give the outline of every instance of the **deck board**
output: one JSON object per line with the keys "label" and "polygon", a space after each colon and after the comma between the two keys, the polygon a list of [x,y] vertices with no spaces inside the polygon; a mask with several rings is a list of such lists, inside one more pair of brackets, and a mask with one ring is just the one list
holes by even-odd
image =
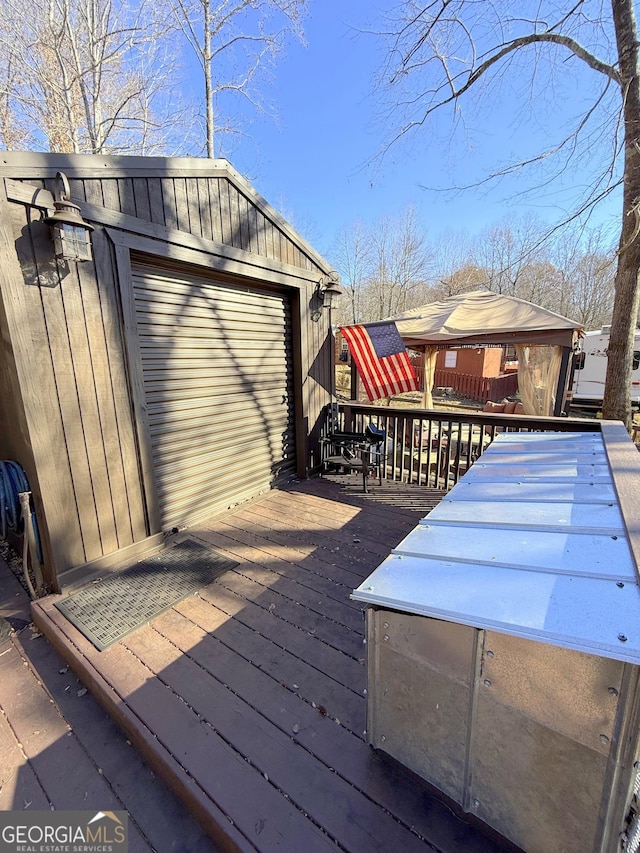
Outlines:
{"label": "deck board", "polygon": [[49,808],[49,801],[33,769],[30,765],[11,728],[5,711],[0,716],[0,810],[5,811],[21,808],[30,808],[40,810],[45,810]]}
{"label": "deck board", "polygon": [[362,738],[365,726],[366,712],[364,697],[341,682],[333,672],[329,673],[319,669],[309,662],[301,658],[293,651],[273,642],[259,633],[228,617],[220,610],[206,605],[199,597],[193,597],[175,608],[179,613],[193,620],[196,625],[206,631],[218,641],[244,658],[253,668],[265,673],[274,680],[280,689],[289,690],[302,696],[310,705],[324,708],[329,718],[340,720],[341,724],[357,737]]}
{"label": "deck board", "polygon": [[[338,565],[335,556],[328,560],[314,554],[314,546],[304,546],[300,543],[295,547],[274,542],[259,533],[247,531],[242,525],[233,525],[225,521],[217,520],[213,530],[203,531],[202,536],[215,544],[215,539],[211,538],[216,535],[223,535],[236,542],[236,547],[246,546],[264,554],[275,571],[281,562],[286,573],[290,575],[289,566],[294,567],[294,571],[307,573],[309,584],[318,577],[320,582],[342,588],[336,591],[341,601],[351,592],[355,578],[359,577],[360,571],[353,572],[343,565]],[[347,604],[360,609],[361,605],[346,599]]]}
{"label": "deck board", "polygon": [[121,724],[132,740],[182,798],[217,843],[233,851],[343,850],[352,853],[386,853],[390,850],[494,853],[513,849],[485,828],[460,817],[424,782],[366,743],[366,683],[363,614],[349,595],[436,502],[440,494],[392,483],[362,494],[358,477],[299,482],[191,528],[187,533],[239,561],[237,566],[105,651],[99,652],[55,609],[53,596],[34,605],[36,622]]}
{"label": "deck board", "polygon": [[[0,647],[2,674],[0,678],[0,810],[48,810],[53,806],[77,809],[90,806],[89,792],[94,791],[101,808],[109,806],[127,811],[129,816],[129,850],[133,853],[196,851],[200,853],[219,853],[220,849],[211,842],[173,794],[142,760],[120,730],[82,685],[49,642],[32,628],[29,597],[6,562],[0,558],[0,604],[14,631]],[[73,776],[73,785],[65,781]]]}
{"label": "deck board", "polygon": [[262,578],[266,586],[274,580],[269,575],[278,577],[279,589],[296,600],[301,596],[311,596],[315,599],[319,595],[324,607],[333,608],[332,613],[339,613],[347,625],[355,618],[357,622],[357,628],[361,627],[361,617],[353,615],[362,612],[362,605],[344,597],[351,592],[351,583],[339,583],[334,579],[309,570],[300,565],[273,555],[267,557],[269,567],[265,567],[265,552],[254,546],[238,542],[231,537],[217,531],[208,530],[202,534],[205,539],[228,556],[243,561],[242,572],[257,580]]}

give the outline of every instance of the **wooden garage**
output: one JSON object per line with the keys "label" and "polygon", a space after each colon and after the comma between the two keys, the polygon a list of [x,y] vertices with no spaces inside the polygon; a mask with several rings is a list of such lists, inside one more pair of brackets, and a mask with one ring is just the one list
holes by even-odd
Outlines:
{"label": "wooden garage", "polygon": [[[319,464],[317,442],[323,411],[333,389],[330,312],[322,308],[321,289],[331,276],[331,268],[225,160],[210,160],[4,153],[0,167],[0,395],[0,459],[16,460],[27,472],[41,540],[45,583],[53,590],[158,546],[167,532],[223,510],[295,476],[304,477]],[[59,172],[65,176],[71,200],[91,227],[92,260],[82,262],[56,258],[48,223],[59,191]]]}

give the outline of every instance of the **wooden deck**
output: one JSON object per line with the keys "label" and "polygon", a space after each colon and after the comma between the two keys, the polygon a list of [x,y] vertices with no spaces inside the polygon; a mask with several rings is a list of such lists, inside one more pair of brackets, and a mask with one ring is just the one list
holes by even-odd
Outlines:
{"label": "wooden deck", "polygon": [[165,779],[217,844],[227,850],[292,853],[341,850],[353,853],[430,851],[481,853],[514,849],[480,825],[469,823],[408,770],[366,744],[365,654],[361,606],[348,598],[350,593],[437,502],[442,493],[391,483],[370,483],[370,494],[362,495],[359,476],[318,479],[297,483],[220,516],[188,532],[239,562],[236,568],[102,653],[97,651],[54,607],[54,597],[38,601],[33,608],[36,623],[119,724],[156,772]]}
{"label": "wooden deck", "polygon": [[127,810],[129,817],[129,853],[188,853],[219,853],[219,849],[207,836],[163,782],[141,758],[121,731],[79,681],[62,658],[32,624],[28,596],[4,560],[0,557],[0,757],[0,811],[66,809]]}

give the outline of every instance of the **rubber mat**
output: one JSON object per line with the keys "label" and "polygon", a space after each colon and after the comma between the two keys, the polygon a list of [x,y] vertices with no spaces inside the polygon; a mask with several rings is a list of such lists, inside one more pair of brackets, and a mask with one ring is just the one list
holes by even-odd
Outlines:
{"label": "rubber mat", "polygon": [[223,572],[236,566],[237,562],[230,560],[212,549],[192,540],[185,540],[112,576],[83,588],[59,601],[55,605],[76,628],[101,651],[211,582]]}

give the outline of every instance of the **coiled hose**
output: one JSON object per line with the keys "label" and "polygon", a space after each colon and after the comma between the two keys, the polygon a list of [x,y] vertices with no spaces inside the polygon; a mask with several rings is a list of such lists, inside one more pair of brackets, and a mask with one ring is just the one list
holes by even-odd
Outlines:
{"label": "coiled hose", "polygon": [[0,539],[6,540],[8,532],[24,533],[23,564],[24,577],[32,597],[36,598],[36,593],[28,573],[28,552],[31,545],[33,563],[37,580],[40,581],[40,565],[42,561],[40,541],[35,513],[30,506],[30,498],[31,494],[27,477],[22,467],[16,461],[0,461]]}

